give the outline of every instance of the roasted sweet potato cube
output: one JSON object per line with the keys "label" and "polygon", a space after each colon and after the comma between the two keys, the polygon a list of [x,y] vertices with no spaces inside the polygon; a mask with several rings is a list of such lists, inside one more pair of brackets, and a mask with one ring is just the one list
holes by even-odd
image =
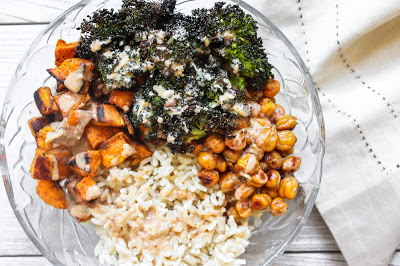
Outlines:
{"label": "roasted sweet potato cube", "polygon": [[30,128],[31,132],[33,136],[36,136],[36,133],[43,128],[48,124],[54,121],[54,116],[52,115],[47,115],[49,116],[45,116],[35,117],[28,120],[28,124]]}
{"label": "roasted sweet potato cube", "polygon": [[152,153],[145,144],[137,140],[131,140],[130,143],[131,147],[133,148],[134,152],[129,158],[130,161],[131,159],[131,164],[134,165],[140,162],[144,159],[150,156]]}
{"label": "roasted sweet potato cube", "polygon": [[66,59],[60,66],[55,68],[46,70],[49,72],[50,76],[51,75],[64,85],[70,90],[76,93],[84,94],[88,92],[90,80],[92,76],[95,65],[91,61],[84,59],[78,58]]}
{"label": "roasted sweet potato cube", "polygon": [[78,42],[70,43],[66,43],[64,40],[60,39],[59,39],[56,45],[55,54],[55,65],[58,66],[62,64],[66,59],[70,59],[75,57],[77,55],[76,54],[75,50],[78,44]]}
{"label": "roasted sweet potato cube", "polygon": [[151,155],[151,151],[147,147],[146,145],[137,140],[132,140],[126,133],[120,132],[102,144],[99,149],[103,158],[103,165],[106,167],[110,167],[115,166],[120,164],[129,158],[132,164],[136,164],[145,158]]}
{"label": "roasted sweet potato cube", "polygon": [[47,204],[59,209],[66,209],[67,207],[67,203],[66,196],[60,185],[56,181],[48,180],[39,180],[36,189],[36,191],[39,197]]}
{"label": "roasted sweet potato cube", "polygon": [[90,201],[98,198],[101,194],[101,189],[97,186],[95,181],[90,177],[83,177],[77,184],[76,188],[79,193],[84,201]]}
{"label": "roasted sweet potato cube", "polygon": [[110,127],[106,127],[95,125],[91,123],[85,128],[85,134],[88,141],[90,145],[93,149],[98,149],[99,147],[102,143],[110,138],[120,131],[118,128]]}
{"label": "roasted sweet potato cube", "polygon": [[54,131],[53,127],[51,125],[47,125],[41,129],[36,133],[35,138],[38,150],[39,149],[46,150],[46,151],[50,150],[56,146],[53,143],[47,142],[46,143],[47,135],[47,134]]}
{"label": "roasted sweet potato cube", "polygon": [[115,106],[106,104],[99,104],[101,105],[97,105],[94,109],[94,119],[93,124],[103,126],[108,126],[121,127],[125,126],[125,123],[121,115],[117,110]]}
{"label": "roasted sweet potato cube", "polygon": [[71,169],[75,172],[81,176],[87,176],[91,177],[95,176],[96,173],[101,164],[102,160],[102,156],[98,150],[88,150],[88,151],[77,154],[70,159],[68,163]]}
{"label": "roasted sweet potato cube", "polygon": [[106,167],[110,167],[118,165],[125,161],[129,157],[133,154],[134,151],[129,143],[129,138],[124,132],[120,132],[101,144],[99,148],[101,154],[103,159],[103,165]]}
{"label": "roasted sweet potato cube", "polygon": [[69,191],[74,197],[77,201],[81,202],[85,202],[93,200],[97,198],[101,195],[101,189],[97,186],[95,181],[90,177],[83,177],[85,178],[71,180],[67,187]]}
{"label": "roasted sweet potato cube", "polygon": [[56,157],[52,154],[51,153],[41,149],[37,149],[36,152],[35,156],[32,162],[30,170],[31,175],[34,179],[41,180],[59,180],[58,165],[58,163]]}
{"label": "roasted sweet potato cube", "polygon": [[42,115],[48,115],[59,110],[55,102],[50,89],[49,87],[41,87],[35,91],[34,94],[34,100],[37,107],[39,111]]}
{"label": "roasted sweet potato cube", "polygon": [[71,154],[69,150],[67,148],[63,147],[59,147],[53,149],[49,151],[48,152],[54,155],[56,158],[58,164],[58,168],[59,180],[62,180],[72,175],[72,172],[68,164],[69,159],[71,158]]}
{"label": "roasted sweet potato cube", "polygon": [[70,111],[75,110],[82,108],[90,101],[90,97],[88,93],[84,94],[78,94],[71,91],[68,91],[64,93],[53,97],[63,117],[66,117]]}
{"label": "roasted sweet potato cube", "polygon": [[109,103],[114,105],[120,108],[125,112],[128,112],[132,104],[135,94],[133,91],[117,90],[112,90],[110,95],[109,102]]}

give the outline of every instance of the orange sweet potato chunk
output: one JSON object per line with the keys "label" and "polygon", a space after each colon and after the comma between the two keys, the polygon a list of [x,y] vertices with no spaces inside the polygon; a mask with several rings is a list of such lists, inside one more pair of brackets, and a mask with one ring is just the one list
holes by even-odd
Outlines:
{"label": "orange sweet potato chunk", "polygon": [[[66,59],[61,65],[60,65],[55,68],[51,69],[47,69],[50,75],[54,77],[58,81],[66,86],[68,89],[81,94],[84,94],[88,92],[90,80],[92,77],[93,71],[95,67],[94,63],[88,60],[79,58]],[[76,87],[78,83],[72,82],[69,84],[65,83],[67,79],[71,74],[72,80],[78,80],[75,75],[77,74],[82,74],[83,81],[80,87]],[[74,86],[71,85],[74,84]]]}
{"label": "orange sweet potato chunk", "polygon": [[101,154],[103,159],[103,165],[108,168],[114,166],[118,165],[122,163],[132,154],[128,152],[124,152],[124,147],[127,147],[128,143],[126,134],[122,132],[120,132],[101,144],[99,148]]}
{"label": "orange sweet potato chunk", "polygon": [[109,102],[109,103],[114,105],[120,108],[125,112],[128,112],[133,102],[133,101],[135,94],[133,91],[116,90],[112,90],[110,95]]}
{"label": "orange sweet potato chunk", "polygon": [[54,116],[50,115],[48,116],[46,116],[34,117],[28,120],[28,124],[30,128],[31,132],[33,136],[36,136],[36,133],[46,126],[48,124],[54,121]]}
{"label": "orange sweet potato chunk", "polygon": [[132,140],[126,133],[120,132],[101,144],[99,149],[103,158],[103,165],[106,167],[110,167],[118,165],[122,163],[129,158],[132,164],[136,164],[145,158],[152,154],[146,145],[137,140]]}
{"label": "orange sweet potato chunk", "polygon": [[62,64],[66,59],[70,59],[75,57],[77,55],[76,54],[75,50],[79,42],[69,43],[68,43],[61,39],[59,39],[56,45],[55,54],[55,65],[58,66]]}
{"label": "orange sweet potato chunk", "polygon": [[99,187],[97,186],[95,181],[90,177],[83,177],[77,184],[76,189],[83,201],[90,201],[96,199],[101,195],[101,191]]}
{"label": "orange sweet potato chunk", "polygon": [[30,171],[32,178],[39,180],[57,180],[59,179],[58,170],[58,164],[56,159],[54,155],[50,153],[45,151],[45,150],[38,149],[37,148],[36,153],[31,165]]}
{"label": "orange sweet potato chunk", "polygon": [[98,149],[99,147],[102,143],[110,138],[120,131],[119,129],[111,127],[107,127],[95,125],[91,123],[85,127],[85,134],[88,141],[92,149]]}
{"label": "orange sweet potato chunk", "polygon": [[88,151],[80,153],[74,156],[70,159],[68,163],[71,169],[79,175],[81,176],[85,176],[94,177],[96,173],[102,162],[102,157],[99,151],[97,150],[88,150]]}
{"label": "orange sweet potato chunk", "polygon": [[49,180],[39,180],[36,189],[36,191],[39,197],[47,204],[59,209],[66,209],[67,207],[67,203],[66,196],[60,185],[57,182]]}
{"label": "orange sweet potato chunk", "polygon": [[42,115],[48,115],[57,111],[58,111],[58,108],[55,102],[50,89],[49,87],[41,87],[35,91],[34,94],[34,100],[37,107],[39,111]]}
{"label": "orange sweet potato chunk", "polygon": [[152,152],[150,151],[146,145],[137,140],[131,140],[130,144],[133,148],[135,151],[129,158],[130,161],[131,159],[131,164],[133,165],[137,164],[147,157],[151,156]]}
{"label": "orange sweet potato chunk", "polygon": [[41,129],[36,133],[35,138],[38,150],[39,149],[46,150],[46,151],[50,150],[55,147],[54,146],[52,143],[46,142],[47,134],[51,132],[54,132],[54,130],[51,125],[47,125]]}
{"label": "orange sweet potato chunk", "polygon": [[94,119],[93,124],[103,126],[124,127],[125,125],[124,119],[123,119],[121,115],[117,110],[115,106],[106,104],[99,104],[101,105],[97,105],[94,109]]}

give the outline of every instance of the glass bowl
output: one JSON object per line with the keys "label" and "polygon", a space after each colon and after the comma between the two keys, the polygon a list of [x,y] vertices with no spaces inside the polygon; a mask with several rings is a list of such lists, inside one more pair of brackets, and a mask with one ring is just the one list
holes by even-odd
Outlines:
{"label": "glass bowl", "polygon": [[[79,31],[75,29],[86,16],[99,8],[119,8],[120,0],[87,0],[79,3],[68,10],[56,19],[38,36],[21,61],[10,83],[2,110],[0,132],[1,165],[4,182],[10,203],[21,225],[31,240],[47,259],[56,265],[98,265],[99,261],[93,253],[98,238],[90,225],[80,224],[65,211],[59,210],[45,204],[35,193],[36,181],[31,178],[29,170],[36,146],[27,123],[28,119],[39,115],[33,100],[33,92],[40,86],[55,87],[55,80],[49,76],[46,69],[54,65],[54,51],[57,40],[61,38],[69,42],[76,41],[79,37]],[[275,76],[281,83],[281,91],[276,98],[277,102],[284,106],[287,112],[297,117],[299,123],[294,131],[298,139],[294,153],[302,158],[302,165],[296,176],[300,184],[298,196],[294,200],[288,201],[289,209],[286,215],[273,218],[267,213],[262,216],[262,225],[253,231],[249,246],[241,257],[245,259],[249,265],[266,265],[282,254],[299,232],[306,221],[313,207],[320,183],[324,150],[324,126],[321,108],[313,80],[298,53],[281,31],[258,11],[242,1],[225,1],[229,3],[238,4],[247,12],[252,14],[259,24],[259,35],[264,41],[264,45],[274,69]],[[207,0],[178,0],[177,10],[186,13],[195,8],[210,7],[217,1]]]}

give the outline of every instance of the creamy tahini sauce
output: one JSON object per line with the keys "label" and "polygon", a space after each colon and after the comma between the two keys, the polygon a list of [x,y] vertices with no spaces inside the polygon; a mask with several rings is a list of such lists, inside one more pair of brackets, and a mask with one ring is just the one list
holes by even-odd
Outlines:
{"label": "creamy tahini sauce", "polygon": [[136,152],[134,147],[126,143],[124,144],[123,145],[123,152],[122,150],[121,154],[123,157],[128,157],[135,153]]}
{"label": "creamy tahini sauce", "polygon": [[89,173],[91,169],[90,170],[90,166],[86,161],[86,153],[80,153],[75,156],[76,160],[76,164],[78,168],[87,172],[88,173]]}
{"label": "creamy tahini sauce", "polygon": [[77,70],[73,72],[70,73],[67,77],[64,82],[64,85],[70,90],[76,93],[80,91],[82,88],[84,84],[84,78],[85,64],[83,63],[81,63]]}
{"label": "creamy tahini sauce", "polygon": [[56,181],[59,180],[59,176],[58,163],[56,158],[53,154],[49,154],[51,159],[53,163],[52,178],[52,180]]}
{"label": "creamy tahini sauce", "polygon": [[87,201],[88,201],[98,198],[101,194],[101,189],[96,185],[92,185],[94,186],[89,187],[85,195]]}
{"label": "creamy tahini sauce", "polygon": [[[58,103],[60,108],[63,112],[67,112],[69,111],[78,104],[81,103],[85,95],[77,94],[71,91],[67,91],[67,92],[61,95],[58,99]],[[80,107],[82,106],[78,106],[78,108]]]}
{"label": "creamy tahini sauce", "polygon": [[54,143],[69,147],[75,145],[80,139],[83,133],[86,126],[92,118],[92,112],[90,111],[78,110],[77,113],[79,117],[79,123],[76,125],[71,125],[67,123],[68,117],[64,118],[61,122],[53,123],[52,126],[56,130],[53,132],[49,132],[46,137],[46,143]]}
{"label": "creamy tahini sauce", "polygon": [[90,212],[90,210],[88,206],[83,204],[76,204],[74,205],[70,205],[69,210],[70,214],[75,217],[79,219],[82,219],[91,215]]}

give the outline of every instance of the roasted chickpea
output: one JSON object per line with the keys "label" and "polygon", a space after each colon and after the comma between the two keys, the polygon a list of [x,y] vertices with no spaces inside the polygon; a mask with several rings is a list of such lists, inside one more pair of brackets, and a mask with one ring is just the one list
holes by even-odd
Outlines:
{"label": "roasted chickpea", "polygon": [[292,146],[292,148],[286,151],[279,151],[280,154],[282,158],[288,157],[289,156],[293,154],[294,153],[294,149]]}
{"label": "roasted chickpea", "polygon": [[285,115],[285,113],[286,113],[284,108],[280,105],[279,104],[275,104],[275,109],[273,113],[270,117],[270,121],[273,123],[277,123],[277,122],[281,116]]}
{"label": "roasted chickpea", "polygon": [[288,208],[287,204],[282,198],[278,197],[273,199],[270,205],[270,211],[271,215],[275,216],[279,216],[284,214],[287,212],[287,208]]}
{"label": "roasted chickpea", "polygon": [[276,146],[277,149],[282,151],[286,151],[291,149],[295,144],[297,140],[297,139],[293,132],[288,130],[283,130],[285,131],[278,131],[277,136],[278,134],[278,140]]}
{"label": "roasted chickpea", "polygon": [[248,174],[253,174],[257,172],[259,168],[259,162],[256,157],[252,154],[245,154],[238,160],[237,165],[237,166],[240,171],[243,171]]}
{"label": "roasted chickpea", "polygon": [[238,130],[248,127],[249,124],[248,119],[244,118],[238,118],[240,119],[236,119],[234,123],[236,124],[236,129]]}
{"label": "roasted chickpea", "polygon": [[251,112],[251,117],[256,118],[258,117],[261,111],[261,105],[254,101],[253,101],[249,103]]}
{"label": "roasted chickpea", "polygon": [[250,185],[246,182],[242,182],[237,188],[234,195],[236,200],[239,200],[250,197],[254,192],[256,188]]}
{"label": "roasted chickpea", "polygon": [[278,190],[279,186],[280,186],[281,178],[280,174],[277,170],[269,169],[266,174],[268,178],[268,179],[265,185],[268,189],[273,190]]}
{"label": "roasted chickpea", "polygon": [[194,149],[193,153],[198,156],[202,150],[203,150],[205,146],[204,143],[200,143],[199,141],[192,141],[192,146],[193,144]]}
{"label": "roasted chickpea", "polygon": [[267,194],[273,199],[277,197],[279,197],[278,191],[276,190],[271,190],[264,186],[260,189],[260,191],[261,193],[266,194]]}
{"label": "roasted chickpea", "polygon": [[241,218],[237,211],[235,207],[233,206],[231,206],[226,212],[227,217],[233,216],[234,219],[236,223],[241,223],[243,220],[242,216]]}
{"label": "roasted chickpea", "polygon": [[200,180],[200,182],[203,186],[208,188],[213,186],[218,183],[219,179],[219,174],[217,171],[213,170],[207,170],[203,169],[198,173],[198,177]]}
{"label": "roasted chickpea", "polygon": [[275,128],[273,127],[269,128],[263,128],[260,132],[256,140],[256,144],[265,151],[268,152],[274,150],[277,144],[278,138],[277,132]]}
{"label": "roasted chickpea", "polygon": [[256,194],[252,196],[252,199],[251,206],[253,210],[263,210],[267,208],[270,204],[272,200],[272,198],[267,194]]}
{"label": "roasted chickpea", "polygon": [[231,149],[237,151],[242,150],[245,148],[246,144],[246,140],[244,130],[237,130],[233,132],[225,138],[225,145]]}
{"label": "roasted chickpea", "polygon": [[259,168],[265,172],[269,169],[269,167],[267,163],[266,164],[265,160],[261,160],[259,163]]}
{"label": "roasted chickpea", "polygon": [[280,84],[277,80],[273,79],[270,79],[266,85],[264,86],[263,95],[265,97],[269,97],[269,98],[273,97],[279,93],[280,89]]}
{"label": "roasted chickpea", "polygon": [[225,148],[225,144],[224,139],[221,135],[214,134],[207,137],[205,144],[210,148],[213,153],[217,154],[223,152]]}
{"label": "roasted chickpea", "polygon": [[293,116],[289,115],[284,115],[280,117],[276,124],[276,128],[279,130],[290,130],[294,129],[297,124],[298,124],[296,120],[297,120],[297,118]]}
{"label": "roasted chickpea", "polygon": [[257,145],[253,143],[247,149],[246,147],[245,153],[253,154],[259,161],[263,159],[264,155],[264,150]]}
{"label": "roasted chickpea", "polygon": [[198,161],[202,167],[208,170],[212,170],[216,167],[217,163],[217,160],[213,153],[209,152],[201,152],[198,157]]}
{"label": "roasted chickpea", "polygon": [[233,164],[234,163],[236,163],[242,155],[243,153],[243,151],[241,150],[238,151],[232,150],[228,148],[229,149],[225,149],[223,153],[224,156],[226,161]]}
{"label": "roasted chickpea", "polygon": [[245,198],[245,199],[240,200],[236,202],[236,207],[235,205],[236,210],[240,217],[245,218],[246,218],[250,217],[253,211],[251,207],[251,201],[249,198]]}
{"label": "roasted chickpea", "polygon": [[253,127],[257,127],[259,126],[269,128],[267,127],[271,127],[271,123],[269,119],[264,117],[265,118],[251,118],[250,121],[250,126]]}
{"label": "roasted chickpea", "polygon": [[298,184],[297,180],[293,177],[292,176],[288,176],[284,178],[281,181],[278,192],[280,196],[280,197],[290,199],[290,200],[295,198],[297,193],[298,188]]}
{"label": "roasted chickpea", "polygon": [[219,181],[219,186],[221,190],[225,193],[228,193],[234,190],[240,184],[240,180],[238,176],[234,173],[230,171],[223,173]]}
{"label": "roasted chickpea", "polygon": [[292,172],[297,171],[300,167],[301,163],[301,159],[300,157],[290,156],[283,161],[282,170],[286,172]]}
{"label": "roasted chickpea", "polygon": [[266,154],[265,155],[265,160],[268,166],[273,169],[280,169],[280,168],[282,165],[282,158],[280,153],[275,150],[274,150],[270,152]]}
{"label": "roasted chickpea", "polygon": [[262,113],[263,117],[270,117],[273,113],[275,109],[275,104],[270,100],[272,99],[267,98],[263,98],[260,103],[261,107],[261,111],[260,112]]}
{"label": "roasted chickpea", "polygon": [[251,179],[249,180],[248,181],[249,184],[255,187],[262,187],[267,182],[268,178],[264,171],[260,169],[256,174],[252,175],[251,174]]}
{"label": "roasted chickpea", "polygon": [[227,164],[223,157],[224,156],[219,155],[217,158],[217,163],[215,169],[216,170],[221,173],[225,172],[227,169]]}

